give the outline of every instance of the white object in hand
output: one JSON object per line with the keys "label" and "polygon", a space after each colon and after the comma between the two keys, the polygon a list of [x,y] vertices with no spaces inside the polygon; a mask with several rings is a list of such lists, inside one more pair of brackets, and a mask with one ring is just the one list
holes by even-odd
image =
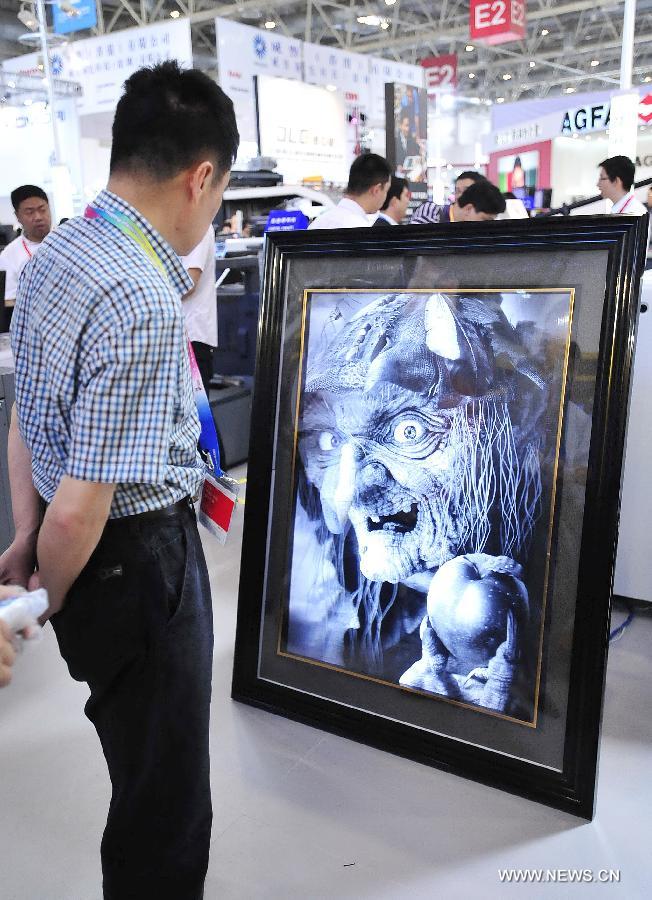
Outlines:
{"label": "white object in hand", "polygon": [[13,632],[18,632],[37,624],[38,618],[48,609],[48,595],[45,589],[41,588],[30,593],[17,594],[16,597],[0,602],[0,620],[4,620]]}

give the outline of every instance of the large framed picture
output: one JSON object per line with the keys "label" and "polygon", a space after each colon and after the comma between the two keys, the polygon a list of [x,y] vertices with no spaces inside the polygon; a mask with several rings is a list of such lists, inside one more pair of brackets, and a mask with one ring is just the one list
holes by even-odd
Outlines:
{"label": "large framed picture", "polygon": [[579,218],[385,228],[268,235],[259,337],[233,684],[234,698],[590,818],[593,813],[624,438],[640,282],[646,252],[647,222],[636,217]]}

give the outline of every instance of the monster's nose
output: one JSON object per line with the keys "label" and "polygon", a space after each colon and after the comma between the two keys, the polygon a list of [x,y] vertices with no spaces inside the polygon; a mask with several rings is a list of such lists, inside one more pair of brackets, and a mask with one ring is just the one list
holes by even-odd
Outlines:
{"label": "monster's nose", "polygon": [[330,466],[321,489],[322,502],[327,526],[332,533],[342,533],[348,518],[349,510],[354,496],[356,477],[356,449],[350,442],[341,446],[339,462],[336,466]]}

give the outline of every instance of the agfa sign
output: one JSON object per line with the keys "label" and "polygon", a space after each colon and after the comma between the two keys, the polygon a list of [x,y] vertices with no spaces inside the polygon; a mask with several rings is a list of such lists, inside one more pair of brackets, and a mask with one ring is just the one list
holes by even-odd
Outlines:
{"label": "agfa sign", "polygon": [[591,106],[585,106],[569,110],[564,113],[561,130],[562,135],[570,136],[574,134],[583,134],[606,129],[610,123],[611,106],[609,101]]}
{"label": "agfa sign", "polygon": [[493,45],[524,39],[526,31],[525,0],[470,0],[470,39],[478,42]]}

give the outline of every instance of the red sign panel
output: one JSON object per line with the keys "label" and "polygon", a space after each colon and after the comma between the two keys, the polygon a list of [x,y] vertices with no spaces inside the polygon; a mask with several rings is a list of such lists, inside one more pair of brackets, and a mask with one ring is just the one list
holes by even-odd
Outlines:
{"label": "red sign panel", "polygon": [[457,54],[449,54],[440,56],[423,59],[420,63],[425,69],[425,77],[426,87],[429,93],[444,88],[455,88],[457,85]]}
{"label": "red sign panel", "polygon": [[525,0],[470,0],[470,39],[479,42],[492,45],[523,39],[526,33],[525,16]]}

